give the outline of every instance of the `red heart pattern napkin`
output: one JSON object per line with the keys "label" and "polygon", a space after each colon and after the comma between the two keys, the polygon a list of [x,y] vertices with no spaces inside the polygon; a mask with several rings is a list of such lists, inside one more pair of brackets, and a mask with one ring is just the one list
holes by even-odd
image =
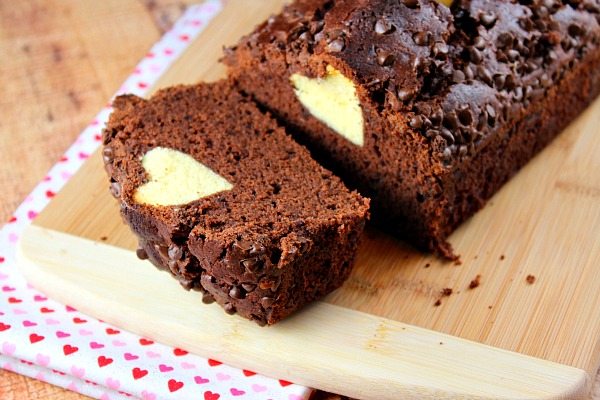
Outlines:
{"label": "red heart pattern napkin", "polygon": [[[163,399],[266,399],[299,400],[308,398],[313,390],[289,382],[265,377],[250,371],[233,368],[211,359],[207,359],[188,353],[185,349],[172,348],[121,330],[49,299],[28,285],[17,271],[14,264],[15,246],[23,229],[44,207],[101,143],[101,131],[111,111],[109,103],[97,116],[17,210],[0,232],[0,367],[103,400],[133,398],[148,400]],[[200,5],[190,7],[182,17],[146,55],[116,94],[131,93],[143,95],[200,33],[207,24],[223,8],[220,0],[209,0]]]}

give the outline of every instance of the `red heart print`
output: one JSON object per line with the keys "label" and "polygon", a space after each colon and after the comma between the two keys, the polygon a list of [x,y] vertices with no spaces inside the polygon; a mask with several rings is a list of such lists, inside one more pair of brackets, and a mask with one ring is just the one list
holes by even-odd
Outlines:
{"label": "red heart print", "polygon": [[102,137],[100,134],[95,134],[94,136],[94,140],[97,141],[101,141]]}
{"label": "red heart print", "polygon": [[67,312],[72,312],[76,311],[76,309],[68,305],[66,305],[65,308]]}
{"label": "red heart print", "polygon": [[51,313],[55,311],[55,310],[45,307],[41,307],[43,308],[40,308],[40,312],[43,313]]}
{"label": "red heart print", "polygon": [[45,193],[46,197],[49,198],[53,198],[55,196],[55,192],[51,191],[52,190],[47,190]]}
{"label": "red heart print", "polygon": [[132,373],[133,377],[135,380],[140,379],[147,375],[149,371],[136,367],[132,369]]}
{"label": "red heart print", "polygon": [[14,216],[12,216],[8,221],[8,223],[13,223],[17,221],[17,218]]}
{"label": "red heart print", "polygon": [[79,349],[78,347],[69,345],[70,344],[67,344],[63,346],[63,353],[67,356],[74,353],[78,351]]}
{"label": "red heart print", "polygon": [[280,378],[279,382],[282,387],[284,387],[288,386],[292,384],[293,383],[285,380],[281,380]]}
{"label": "red heart print", "polygon": [[141,89],[144,89],[148,87],[148,84],[144,82],[138,82],[137,86]]}
{"label": "red heart print", "polygon": [[150,345],[154,343],[153,341],[148,339],[142,338],[140,338],[139,341],[140,344],[144,346]]}
{"label": "red heart print", "polygon": [[178,348],[175,348],[173,351],[174,355],[177,356],[183,356],[189,353],[188,352],[188,351]]}
{"label": "red heart print", "polygon": [[231,388],[230,391],[233,396],[240,396],[245,394],[246,392],[242,390],[240,390],[236,388]]}
{"label": "red heart print", "polygon": [[252,371],[247,370],[243,370],[243,374],[247,377],[251,377],[250,376],[256,375],[256,373]]}
{"label": "red heart print", "polygon": [[11,328],[11,325],[0,322],[0,332],[5,331]]}
{"label": "red heart print", "polygon": [[68,161],[68,157],[63,155],[59,160],[59,162],[64,162]]}
{"label": "red heart print", "polygon": [[177,381],[174,379],[170,379],[168,382],[168,387],[170,392],[174,392],[180,389],[184,386],[184,383],[179,381]]}
{"label": "red heart print", "polygon": [[37,334],[35,333],[33,333],[29,335],[30,344],[31,343],[33,344],[39,342],[45,339],[45,337]]}
{"label": "red heart print", "polygon": [[28,219],[32,220],[36,218],[38,214],[38,213],[32,210],[31,210],[27,212]]}
{"label": "red heart print", "polygon": [[36,323],[28,320],[24,320],[22,323],[24,327],[30,327],[37,326],[37,323]]}
{"label": "red heart print", "polygon": [[61,331],[57,331],[56,334],[56,336],[59,338],[64,338],[72,336],[69,333]]}
{"label": "red heart print", "polygon": [[106,333],[109,335],[115,335],[120,333],[120,331],[115,329],[110,328],[106,328]]}
{"label": "red heart print", "polygon": [[97,360],[99,367],[103,367],[108,365],[112,363],[114,359],[103,356],[99,356]]}
{"label": "red heart print", "polygon": [[74,319],[73,317],[73,322],[77,324],[82,324],[87,322],[87,320],[77,317],[75,317]]}
{"label": "red heart print", "polygon": [[13,291],[16,289],[13,287],[7,286],[3,286],[2,289],[2,291],[7,292]]}
{"label": "red heart print", "polygon": [[79,159],[86,159],[90,156],[88,154],[83,152],[79,152],[78,155]]}
{"label": "red heart print", "polygon": [[211,391],[206,391],[204,394],[204,399],[207,400],[216,400],[220,398],[220,394],[216,393],[214,393]]}
{"label": "red heart print", "polygon": [[200,376],[195,376],[194,379],[197,384],[204,384],[210,382],[210,380],[202,377]]}
{"label": "red heart print", "polygon": [[188,35],[184,34],[183,34],[179,36],[179,39],[182,41],[188,41],[190,39]]}
{"label": "red heart print", "polygon": [[9,303],[14,304],[21,303],[22,301],[23,300],[13,297],[9,297],[8,300]]}
{"label": "red heart print", "polygon": [[213,367],[223,364],[220,362],[209,358],[208,361],[209,366]]}
{"label": "red heart print", "polygon": [[38,302],[42,302],[47,300],[47,297],[39,295],[35,295],[34,297],[34,301]]}
{"label": "red heart print", "polygon": [[93,349],[99,349],[104,347],[104,344],[98,343],[94,341],[93,341],[91,342],[90,343],[90,347]]}

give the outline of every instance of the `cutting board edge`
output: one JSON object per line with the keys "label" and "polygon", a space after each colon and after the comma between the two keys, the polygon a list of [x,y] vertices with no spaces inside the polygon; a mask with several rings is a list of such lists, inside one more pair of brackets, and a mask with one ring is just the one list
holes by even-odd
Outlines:
{"label": "cutting board edge", "polygon": [[[161,283],[164,274],[147,267],[147,262],[137,260],[133,252],[32,224],[25,229],[17,248],[17,264],[29,283],[54,299],[122,328],[176,346],[185,348],[205,357],[217,358],[232,365],[279,377],[320,389],[358,398],[422,398],[513,398],[516,394],[520,398],[584,398],[591,389],[590,371],[521,354],[322,302],[317,302],[297,316],[280,323],[285,331],[326,334],[330,344],[340,345],[339,331],[349,334],[349,325],[363,335],[355,341],[365,346],[347,346],[346,350],[333,352],[336,356],[326,366],[321,359],[318,368],[308,366],[318,360],[315,356],[323,346],[313,346],[297,358],[285,358],[285,354],[274,356],[268,346],[260,347],[257,343],[273,344],[272,332],[278,340],[287,338],[276,327],[260,328],[245,320],[228,316],[215,306],[205,308],[211,312],[198,313],[197,319],[208,314],[211,326],[220,326],[215,332],[188,332],[188,340],[161,335],[160,329],[173,329],[168,323],[151,323],[157,328],[155,332],[135,328],[145,320],[134,306],[92,292],[95,302],[81,296],[83,286],[67,277],[91,261],[98,260],[96,271],[101,271],[109,264],[102,264],[103,257],[93,257],[92,254],[115,255],[128,264],[140,264],[148,274],[161,274]],[[410,342],[410,348],[404,348],[400,359],[383,355],[377,348],[398,350],[399,343],[378,336],[382,327],[395,333],[395,339],[401,334]],[[131,308],[133,318],[130,322],[111,315],[111,310],[118,306]],[[290,343],[283,344],[299,350],[303,346],[301,338],[288,338]],[[242,344],[230,342],[227,338],[238,336],[240,327],[250,335],[242,335]],[[359,368],[340,368],[355,359],[363,361]],[[198,349],[189,346],[197,341],[210,344],[210,348]],[[314,320],[318,321],[318,332],[305,324]],[[423,376],[436,376],[434,382],[422,380]],[[444,367],[450,367],[452,374],[444,374]],[[88,255],[88,259],[80,259],[72,255]],[[86,279],[86,274],[76,274],[77,279]],[[183,297],[191,294],[176,288]],[[286,368],[272,369],[269,365],[281,366]],[[288,353],[298,356],[299,352],[292,350]],[[361,381],[360,388],[351,382]],[[451,363],[461,364],[463,371]],[[70,252],[75,246],[79,252]],[[513,386],[508,390],[507,381]],[[464,361],[471,356],[476,359]]]}

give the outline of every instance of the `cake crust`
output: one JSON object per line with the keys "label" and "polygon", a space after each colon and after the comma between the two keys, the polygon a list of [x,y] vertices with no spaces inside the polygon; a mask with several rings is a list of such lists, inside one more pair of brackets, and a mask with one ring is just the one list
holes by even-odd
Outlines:
{"label": "cake crust", "polygon": [[[596,0],[572,1],[510,1],[458,0],[449,8],[432,0],[388,1],[309,0],[295,2],[268,20],[226,52],[224,60],[240,88],[286,123],[297,140],[307,145],[320,161],[343,178],[346,183],[372,199],[374,221],[418,246],[450,258],[456,258],[446,238],[457,226],[476,212],[501,186],[575,118],[600,93],[600,3]],[[329,65],[354,82],[364,115],[364,143],[361,147],[348,141],[310,113],[298,100],[289,78],[296,73],[316,80],[325,77]]]}

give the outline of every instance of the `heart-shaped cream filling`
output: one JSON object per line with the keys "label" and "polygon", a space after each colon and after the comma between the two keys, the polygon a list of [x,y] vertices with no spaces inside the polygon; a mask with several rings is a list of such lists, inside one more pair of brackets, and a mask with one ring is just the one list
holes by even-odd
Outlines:
{"label": "heart-shaped cream filling", "polygon": [[307,110],[315,117],[337,133],[356,145],[362,146],[364,142],[364,123],[362,111],[354,83],[329,64],[326,69],[326,76],[319,78],[310,78],[297,74],[293,74],[290,79],[298,99]]}
{"label": "heart-shaped cream filling", "polygon": [[138,187],[134,194],[134,200],[138,203],[159,206],[179,205],[188,203],[216,193],[233,189],[233,185],[225,179],[189,155],[173,149],[161,147],[156,147],[146,153],[142,159],[142,165],[148,176],[148,182]]}

